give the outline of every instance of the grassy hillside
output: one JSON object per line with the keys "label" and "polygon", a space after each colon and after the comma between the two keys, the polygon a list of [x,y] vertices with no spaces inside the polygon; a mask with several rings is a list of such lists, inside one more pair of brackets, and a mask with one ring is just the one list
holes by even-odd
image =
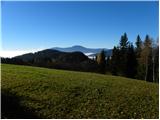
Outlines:
{"label": "grassy hillside", "polygon": [[158,84],[151,83],[120,77],[91,73],[75,72],[34,67],[11,65],[3,64],[1,68],[2,70],[2,79],[1,83],[2,93],[2,117],[5,118],[158,118],[159,109],[158,102],[159,102],[158,97]]}

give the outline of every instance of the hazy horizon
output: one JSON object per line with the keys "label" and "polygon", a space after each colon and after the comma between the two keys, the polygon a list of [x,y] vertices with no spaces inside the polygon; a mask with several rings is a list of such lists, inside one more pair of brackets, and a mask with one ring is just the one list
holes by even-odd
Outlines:
{"label": "hazy horizon", "polygon": [[[56,47],[59,48],[66,48],[70,47],[79,46],[87,48],[89,48],[82,45],[71,45],[73,46],[63,47],[55,46],[48,48],[35,49],[29,50],[22,50],[24,51],[20,50],[1,50],[0,53],[0,57],[11,58],[16,56],[21,55],[28,53],[33,53],[43,50],[47,49],[56,48]],[[90,48],[92,49],[96,49],[101,47],[96,47],[98,48]],[[88,53],[85,55],[89,54],[91,53]],[[106,49],[108,49],[107,47]]]}

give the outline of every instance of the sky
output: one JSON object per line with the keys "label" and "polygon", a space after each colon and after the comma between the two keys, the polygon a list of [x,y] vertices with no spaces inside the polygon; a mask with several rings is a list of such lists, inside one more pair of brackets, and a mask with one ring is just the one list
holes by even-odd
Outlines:
{"label": "sky", "polygon": [[[2,35],[1,40],[1,55],[2,51],[13,52],[9,54],[14,54],[16,50],[20,54],[22,52],[35,51],[55,47],[69,47],[75,45],[81,45],[85,47],[94,48],[113,48],[113,46],[118,45],[121,36],[126,32],[130,41],[134,44],[138,33],[141,37],[143,41],[147,33],[154,39],[157,39],[159,31],[158,30],[159,25],[158,21],[159,16],[158,9],[158,1],[146,1],[140,2],[136,1],[132,2],[118,2],[104,1],[98,2],[94,1],[72,1],[68,2],[64,1],[56,2],[58,1],[50,1],[46,2],[42,1],[1,1],[1,21],[2,27],[1,31]],[[7,55],[8,53],[4,53]]]}

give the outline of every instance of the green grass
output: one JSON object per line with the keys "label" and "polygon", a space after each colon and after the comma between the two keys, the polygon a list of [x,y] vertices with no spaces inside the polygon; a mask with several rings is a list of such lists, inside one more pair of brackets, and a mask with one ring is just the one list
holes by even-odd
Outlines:
{"label": "green grass", "polygon": [[[24,112],[29,112],[35,115],[39,118],[149,118],[159,118],[159,93],[158,84],[137,80],[127,78],[108,75],[104,75],[92,73],[77,72],[61,70],[50,69],[35,67],[12,65],[2,64],[2,73],[1,87],[2,97],[11,95],[12,97],[7,98],[14,98],[18,100],[18,105],[24,108]],[[2,107],[2,117],[7,118],[8,116],[13,117],[17,117],[18,113],[15,108],[12,112],[9,107],[16,107],[14,103],[10,106],[2,103],[6,110]],[[8,111],[10,113],[3,113]]]}

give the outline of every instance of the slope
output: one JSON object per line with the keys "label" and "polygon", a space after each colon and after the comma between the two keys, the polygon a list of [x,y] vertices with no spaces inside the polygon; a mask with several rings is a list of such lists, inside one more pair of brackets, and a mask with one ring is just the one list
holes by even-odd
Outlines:
{"label": "slope", "polygon": [[92,73],[75,72],[71,71],[49,69],[37,67],[21,66],[16,65],[2,64],[2,79],[1,83],[2,93],[2,118],[149,118],[158,118],[159,109],[158,104],[159,100],[158,99],[158,84],[144,82],[144,81],[137,80],[114,76],[104,75]]}

